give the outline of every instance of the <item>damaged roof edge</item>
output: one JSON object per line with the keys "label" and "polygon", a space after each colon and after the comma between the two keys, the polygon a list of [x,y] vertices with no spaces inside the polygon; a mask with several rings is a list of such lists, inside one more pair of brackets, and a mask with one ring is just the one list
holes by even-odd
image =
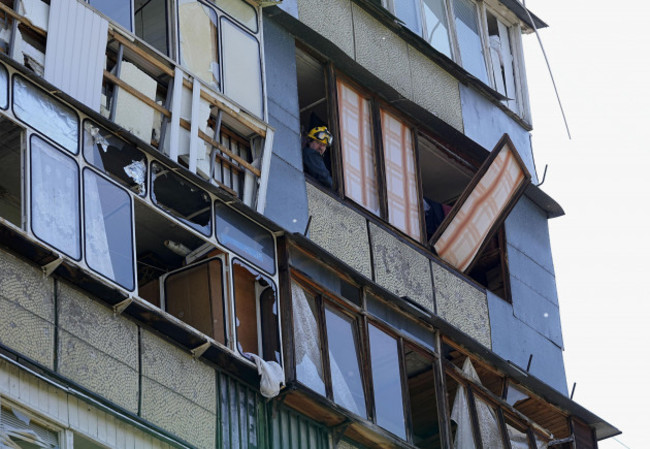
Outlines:
{"label": "damaged roof edge", "polygon": [[524,194],[529,199],[540,208],[546,212],[548,219],[556,218],[565,215],[563,208],[551,197],[534,184],[529,184]]}
{"label": "damaged roof edge", "polygon": [[[523,5],[519,0],[499,0],[502,4],[510,10],[521,20],[525,23],[532,28],[545,28],[549,26],[546,23],[525,7]],[[532,17],[533,22],[530,21]]]}

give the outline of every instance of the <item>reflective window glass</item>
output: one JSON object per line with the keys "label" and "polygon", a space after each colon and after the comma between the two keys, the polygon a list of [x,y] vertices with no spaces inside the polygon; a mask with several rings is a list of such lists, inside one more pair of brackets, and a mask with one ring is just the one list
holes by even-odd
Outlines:
{"label": "reflective window glass", "polygon": [[75,161],[37,136],[31,136],[31,224],[32,230],[36,236],[74,259],[80,260],[81,255],[79,197],[79,170]]}
{"label": "reflective window glass", "polygon": [[402,388],[397,340],[370,324],[369,327],[370,354],[373,383],[373,391],[377,424],[402,438],[406,438],[405,429],[405,420],[402,395]]}
{"label": "reflective window glass", "polygon": [[359,352],[356,325],[355,320],[327,306],[325,312],[331,378],[334,402],[362,417],[367,417],[365,401],[365,395],[362,382],[358,356]]}
{"label": "reflective window glass", "polygon": [[425,27],[425,32],[424,37],[427,42],[440,52],[451,58],[451,48],[449,36],[447,17],[445,7],[445,0],[423,0],[423,7]]}
{"label": "reflective window glass", "polygon": [[270,274],[275,274],[275,253],[273,236],[270,232],[222,203],[215,203],[216,227],[216,235],[219,242],[223,245]]}
{"label": "reflective window glass", "polygon": [[223,45],[224,93],[245,108],[259,117],[263,115],[261,64],[259,44],[256,38],[244,31],[227,19],[221,19]]}
{"label": "reflective window glass", "polygon": [[55,99],[20,76],[13,76],[13,109],[16,116],[21,120],[62,146],[73,154],[78,154],[79,120],[74,110]]}
{"label": "reflective window glass", "polygon": [[367,307],[369,312],[375,317],[380,319],[386,323],[403,332],[410,338],[431,350],[435,350],[435,342],[433,330],[432,330],[401,314],[373,295],[367,293]]}
{"label": "reflective window glass", "polygon": [[132,223],[131,200],[127,192],[96,174],[87,168],[84,172],[84,199],[85,239],[86,261],[92,269],[130,290],[134,290],[134,279]]}
{"label": "reflective window glass", "polygon": [[89,121],[84,121],[83,154],[87,162],[134,192],[144,197],[146,190],[146,182],[147,160],[145,154],[132,145],[118,138],[111,133]]}
{"label": "reflective window glass", "polygon": [[195,0],[180,0],[178,5],[179,19],[180,59],[182,65],[186,67],[204,81],[219,91],[220,81],[220,76],[218,43],[217,16],[213,9]]}
{"label": "reflective window glass", "polygon": [[0,108],[7,109],[8,105],[8,79],[9,79],[7,70],[4,66],[0,64]]}
{"label": "reflective window glass", "polygon": [[207,236],[211,235],[211,201],[209,195],[204,191],[175,173],[166,167],[154,162],[151,166],[152,176],[152,201],[162,209],[183,223]]}
{"label": "reflective window glass", "polygon": [[164,54],[168,54],[167,14],[166,7],[166,0],[134,0],[134,6],[135,34]]}
{"label": "reflective window glass", "polygon": [[326,394],[322,362],[322,346],[318,323],[318,312],[315,298],[293,281],[292,286],[292,299],[296,376],[301,383],[323,396]]}
{"label": "reflective window glass", "polygon": [[469,72],[485,83],[489,82],[481,38],[476,6],[471,0],[454,0],[453,4],[457,36],[461,54],[462,66]]}
{"label": "reflective window glass", "polygon": [[132,32],[131,19],[131,0],[88,0],[91,5],[102,13],[128,30]]}
{"label": "reflective window glass", "polygon": [[420,5],[420,0],[394,0],[393,3],[395,16],[404,22],[405,25],[415,33],[419,35],[422,33],[420,15],[419,11]]}
{"label": "reflective window glass", "polygon": [[254,33],[258,32],[257,14],[256,10],[249,4],[242,0],[213,0],[216,5]]}
{"label": "reflective window glass", "polygon": [[166,311],[200,331],[212,337],[222,344],[226,345],[226,328],[224,302],[224,284],[222,278],[223,274],[222,261],[216,258],[181,269],[165,278],[165,305]]}

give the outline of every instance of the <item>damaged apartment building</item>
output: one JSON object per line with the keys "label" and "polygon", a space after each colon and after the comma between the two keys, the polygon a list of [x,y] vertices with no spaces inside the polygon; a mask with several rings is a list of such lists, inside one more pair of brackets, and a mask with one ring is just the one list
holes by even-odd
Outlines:
{"label": "damaged apartment building", "polygon": [[[530,141],[531,120],[522,52],[522,36],[547,25],[514,0],[0,0],[0,448],[82,449],[121,448],[343,449],[360,448],[453,449],[592,449],[619,430],[569,398],[562,355],[563,345],[547,221],[564,213],[559,205],[539,188]],[[325,187],[305,171],[302,150],[314,127],[327,127],[334,139],[322,160],[333,181]]]}

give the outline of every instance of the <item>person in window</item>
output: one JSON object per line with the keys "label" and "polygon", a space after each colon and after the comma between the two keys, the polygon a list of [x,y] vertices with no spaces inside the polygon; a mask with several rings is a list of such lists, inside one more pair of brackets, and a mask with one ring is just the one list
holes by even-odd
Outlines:
{"label": "person in window", "polygon": [[328,188],[332,189],[332,179],[331,174],[323,158],[324,153],[331,144],[333,139],[332,135],[325,126],[319,126],[311,129],[307,136],[308,140],[302,151],[303,157],[303,163],[304,171],[322,185]]}

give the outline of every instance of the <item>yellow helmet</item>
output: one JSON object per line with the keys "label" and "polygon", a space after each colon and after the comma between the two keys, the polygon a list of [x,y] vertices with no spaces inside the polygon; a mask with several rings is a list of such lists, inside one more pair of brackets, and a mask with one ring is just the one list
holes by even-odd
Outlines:
{"label": "yellow helmet", "polygon": [[307,136],[309,138],[313,140],[324,144],[328,146],[332,145],[333,137],[329,131],[326,126],[315,127],[315,128],[311,129]]}

